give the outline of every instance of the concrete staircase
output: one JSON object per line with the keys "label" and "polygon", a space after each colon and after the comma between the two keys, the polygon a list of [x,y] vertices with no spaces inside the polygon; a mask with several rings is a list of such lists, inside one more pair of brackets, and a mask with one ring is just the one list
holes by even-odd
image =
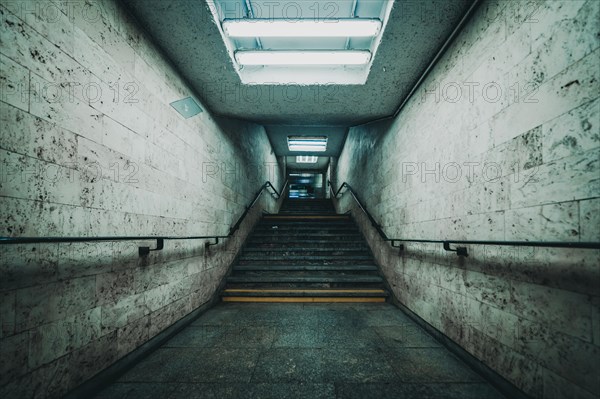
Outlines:
{"label": "concrete staircase", "polygon": [[223,301],[234,302],[385,302],[388,294],[368,247],[353,220],[347,215],[337,215],[330,200],[303,199],[285,201],[278,215],[265,215],[247,240],[242,254],[227,281],[222,296]]}

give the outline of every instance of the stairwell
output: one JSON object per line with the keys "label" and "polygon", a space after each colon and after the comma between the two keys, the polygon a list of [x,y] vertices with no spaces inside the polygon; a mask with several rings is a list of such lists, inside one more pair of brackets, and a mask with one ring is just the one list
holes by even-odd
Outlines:
{"label": "stairwell", "polygon": [[358,228],[349,215],[336,214],[331,201],[322,199],[286,199],[277,215],[265,215],[248,238],[240,257],[227,278],[225,288],[222,293],[222,300],[228,302],[385,302],[389,294],[368,247]]}

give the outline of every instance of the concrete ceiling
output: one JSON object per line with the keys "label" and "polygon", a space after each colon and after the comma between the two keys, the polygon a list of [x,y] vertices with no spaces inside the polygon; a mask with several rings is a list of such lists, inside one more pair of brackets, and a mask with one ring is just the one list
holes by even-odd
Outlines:
{"label": "concrete ceiling", "polygon": [[[473,0],[446,0],[396,1],[392,10],[369,75],[365,85],[300,86],[296,85],[242,85],[207,3],[201,0],[121,0],[133,13],[180,72],[190,83],[202,101],[214,114],[253,121],[265,125],[323,125],[347,127],[376,118],[391,115],[403,100],[442,44],[449,36],[469,7]],[[282,137],[271,138],[275,148]],[[276,150],[279,156],[287,154]]]}
{"label": "concrete ceiling", "polygon": [[[343,127],[321,126],[287,125],[269,125],[265,127],[266,131],[275,153],[279,156],[312,155],[323,157],[338,156],[342,150],[345,140],[346,134],[348,129]],[[327,148],[325,152],[314,153],[310,152],[293,152],[289,151],[287,141],[287,136],[322,136],[327,137]]]}
{"label": "concrete ceiling", "polygon": [[329,158],[320,156],[315,164],[308,164],[296,163],[296,156],[289,156],[285,158],[288,171],[325,171],[329,164]]}

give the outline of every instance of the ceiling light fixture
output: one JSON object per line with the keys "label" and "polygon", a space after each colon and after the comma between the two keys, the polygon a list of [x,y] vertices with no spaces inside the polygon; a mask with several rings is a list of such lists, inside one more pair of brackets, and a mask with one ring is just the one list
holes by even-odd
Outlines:
{"label": "ceiling light fixture", "polygon": [[326,151],[327,145],[327,137],[317,137],[295,136],[288,136],[288,149],[291,151],[314,152],[322,152]]}
{"label": "ceiling light fixture", "polygon": [[190,118],[202,112],[202,109],[198,103],[193,97],[187,97],[170,103],[170,104],[178,113],[186,119]]}
{"label": "ceiling light fixture", "polygon": [[296,163],[312,164],[317,163],[318,159],[318,156],[296,156]]}
{"label": "ceiling light fixture", "polygon": [[257,19],[228,19],[224,20],[222,26],[225,33],[230,37],[345,37],[374,37],[378,35],[382,25],[381,21],[377,19],[354,18],[352,19],[327,19],[315,20],[311,19],[297,20]]}
{"label": "ceiling light fixture", "polygon": [[371,53],[365,50],[349,50],[327,51],[318,50],[312,51],[274,51],[263,50],[259,51],[237,51],[235,55],[237,62],[241,65],[251,66],[270,65],[365,65],[370,61]]}

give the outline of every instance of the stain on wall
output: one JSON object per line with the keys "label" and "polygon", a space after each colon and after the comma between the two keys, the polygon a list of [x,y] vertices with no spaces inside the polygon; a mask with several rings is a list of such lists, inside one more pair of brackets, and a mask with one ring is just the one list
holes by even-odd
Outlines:
{"label": "stain on wall", "polygon": [[[390,123],[352,127],[336,168],[337,187],[346,180],[354,187],[389,237],[423,239],[600,241],[600,179],[600,68],[600,4],[596,1],[485,1],[397,118]],[[340,211],[353,210],[390,285],[399,301],[528,394],[537,398],[600,398],[599,368],[600,350],[600,251],[517,247],[469,246],[469,258],[460,258],[436,245],[409,243],[402,254],[382,241],[348,194],[338,201]]]}
{"label": "stain on wall", "polygon": [[[115,1],[97,1],[24,1],[0,3],[0,50],[0,123],[2,127],[0,146],[0,229],[5,236],[92,236],[161,235],[176,236],[226,234],[266,179],[281,187],[281,171],[262,126],[236,121],[215,120],[208,111],[186,121],[168,104],[194,94],[143,31]],[[0,246],[0,396],[7,398],[57,398],[136,348],[210,299],[262,209],[276,211],[276,202],[265,194],[234,238],[205,250],[203,241],[167,241],[165,249],[143,259],[138,256],[138,246],[155,246],[154,242],[117,242]]]}

